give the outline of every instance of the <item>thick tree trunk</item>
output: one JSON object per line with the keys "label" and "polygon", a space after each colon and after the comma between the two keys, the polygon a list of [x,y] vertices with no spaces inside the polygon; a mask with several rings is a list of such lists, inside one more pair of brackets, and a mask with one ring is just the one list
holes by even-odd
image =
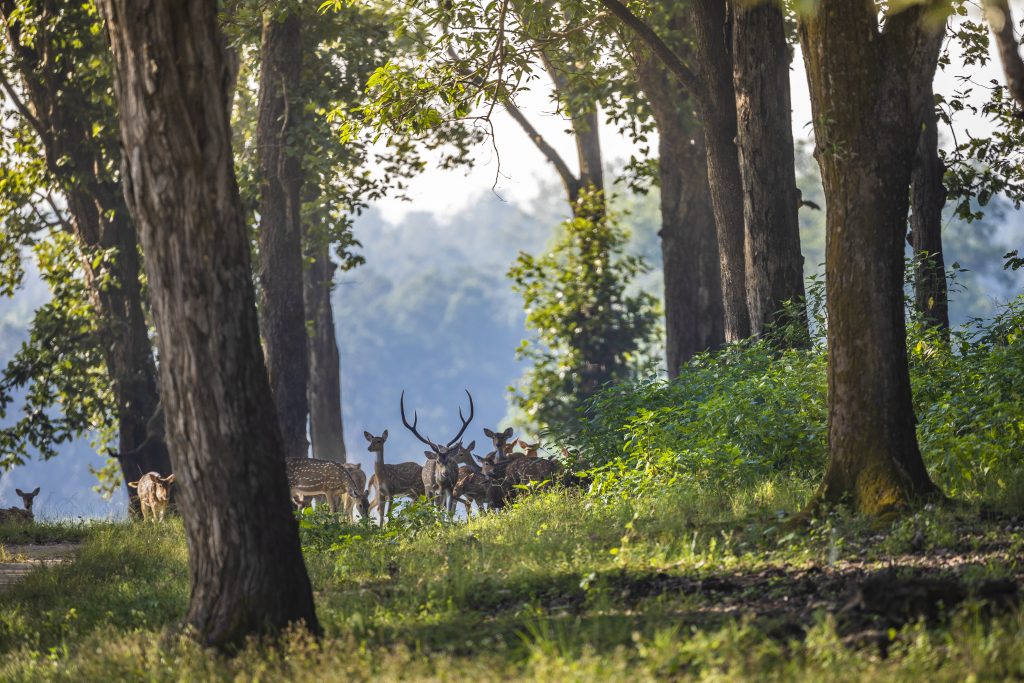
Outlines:
{"label": "thick tree trunk", "polygon": [[335,267],[330,257],[329,245],[323,244],[315,247],[308,266],[305,270],[305,309],[313,325],[308,340],[309,364],[308,400],[310,412],[310,432],[314,458],[343,462],[347,459],[344,440],[340,383],[340,362],[335,330],[331,296]]}
{"label": "thick tree trunk", "polygon": [[948,339],[949,328],[948,295],[943,254],[941,230],[943,209],[946,201],[946,189],[943,183],[944,166],[938,154],[937,121],[932,88],[928,86],[922,108],[924,117],[917,148],[911,188],[911,239],[915,260],[915,307],[926,324],[939,330]]}
{"label": "thick tree trunk", "polygon": [[915,90],[933,77],[941,35],[920,22],[920,6],[887,18],[885,32],[880,32],[873,4],[824,0],[815,14],[801,21],[800,37],[806,64],[815,124],[816,154],[821,169],[827,208],[826,280],[827,287],[829,412],[828,466],[817,500],[827,503],[849,502],[866,514],[881,514],[938,492],[926,470],[917,443],[906,352],[903,298],[903,239],[920,114]]}
{"label": "thick tree trunk", "polygon": [[[21,20],[15,16],[20,4],[12,0],[3,0],[0,5],[14,60],[25,88],[27,116],[42,141],[48,169],[63,193],[71,220],[69,227],[83,254],[82,268],[98,321],[99,338],[116,404],[120,453],[132,453],[119,459],[125,483],[138,480],[142,474],[153,471],[166,475],[171,473],[170,459],[163,436],[147,439],[147,423],[159,404],[155,364],[143,307],[137,237],[119,184],[113,176],[102,177],[103,169],[118,168],[121,160],[116,146],[105,147],[92,132],[93,125],[108,126],[117,114],[108,110],[109,120],[89,120],[75,104],[94,96],[81,90],[84,74],[74,72],[75,60],[60,58],[63,47],[57,40],[68,40],[70,36],[47,31],[35,35],[31,41],[22,42]],[[41,25],[49,25],[69,9],[54,0],[44,0],[32,6]],[[137,490],[126,486],[131,510],[138,512]],[[64,25],[82,28],[89,22],[83,18],[66,18]],[[113,256],[96,261],[97,254],[110,252]],[[92,36],[78,36],[81,41],[90,41]]]}
{"label": "thick tree trunk", "polygon": [[232,165],[231,135],[224,92],[227,77],[215,0],[103,0],[99,5],[105,17],[114,58],[128,201],[141,236],[159,342],[162,395],[168,440],[180,488],[180,504],[189,548],[191,593],[186,622],[203,643],[223,647],[237,644],[250,634],[275,632],[297,621],[318,632],[310,583],[304,566],[286,480],[282,442],[259,342],[248,233]]}
{"label": "thick tree trunk", "polygon": [[738,125],[737,141],[743,186],[742,198],[746,232],[745,255],[747,297],[752,335],[762,335],[771,324],[789,324],[801,333],[790,341],[802,345],[809,343],[808,322],[803,308],[794,321],[778,318],[786,301],[804,301],[803,267],[797,211],[800,199],[795,180],[795,163],[792,131],[789,74],[791,56],[786,39],[784,16],[780,6],[772,1],[758,4],[736,3],[733,36],[734,78]]}
{"label": "thick tree trunk", "polygon": [[716,220],[725,322],[726,341],[733,342],[750,336],[751,328],[746,289],[745,243],[743,207],[743,187],[736,144],[737,128],[736,98],[733,83],[731,24],[724,0],[694,0],[692,13],[695,40],[694,53],[704,91],[698,103],[704,130],[707,155],[707,168],[711,198]]}
{"label": "thick tree trunk", "polygon": [[264,18],[258,120],[256,138],[261,174],[260,227],[261,331],[265,347],[267,370],[288,457],[308,457],[307,424],[308,413],[307,392],[308,359],[305,350],[307,342],[306,319],[303,298],[301,196],[302,181],[301,152],[296,142],[303,104],[298,98],[301,67],[301,22],[297,13],[291,13],[279,21],[269,12]]}
{"label": "thick tree trunk", "polygon": [[651,107],[659,135],[659,177],[662,223],[660,233],[663,263],[667,371],[670,378],[678,377],[680,367],[695,354],[724,344],[724,319],[716,228],[707,177],[707,159],[700,128],[686,92],[659,62],[650,55],[637,57],[637,76]]}

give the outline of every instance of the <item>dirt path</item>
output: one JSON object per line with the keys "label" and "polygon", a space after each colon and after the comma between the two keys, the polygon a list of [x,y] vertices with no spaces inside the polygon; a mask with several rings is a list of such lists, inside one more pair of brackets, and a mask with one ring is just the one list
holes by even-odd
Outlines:
{"label": "dirt path", "polygon": [[71,560],[78,545],[77,543],[63,542],[62,543],[21,545],[4,545],[4,556],[11,559],[0,562],[0,591],[19,581],[28,573],[42,566],[52,566]]}

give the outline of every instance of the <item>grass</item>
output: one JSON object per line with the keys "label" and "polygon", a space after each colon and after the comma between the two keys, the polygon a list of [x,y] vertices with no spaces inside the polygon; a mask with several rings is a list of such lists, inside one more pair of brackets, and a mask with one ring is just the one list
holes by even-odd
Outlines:
{"label": "grass", "polygon": [[[412,505],[384,530],[315,516],[302,519],[303,541],[326,638],[317,643],[292,633],[277,647],[254,641],[240,656],[225,659],[203,650],[177,631],[187,600],[187,560],[180,523],[87,525],[38,531],[40,538],[77,538],[83,542],[74,563],[38,570],[0,597],[0,680],[427,680],[632,680],[699,679],[960,680],[970,677],[997,679],[1024,676],[1024,612],[1018,607],[996,609],[974,597],[940,616],[857,614],[843,607],[875,569],[895,564],[908,579],[920,574],[977,588],[997,579],[1021,580],[1024,527],[1019,519],[986,516],[977,508],[930,509],[881,527],[838,513],[805,530],[787,529],[781,511],[798,509],[812,490],[809,482],[777,477],[731,494],[716,490],[668,491],[639,501],[585,499],[564,492],[531,497],[506,512],[456,524],[440,524],[431,510]],[[883,645],[870,640],[881,623]]]}
{"label": "grass", "polygon": [[[187,559],[180,522],[81,526],[82,543],[75,563],[36,572],[0,597],[0,680],[401,680],[654,680],[677,679],[931,680],[998,679],[1024,676],[1024,612],[1013,601],[985,598],[1000,579],[1021,583],[1024,529],[1022,519],[988,514],[976,507],[927,509],[887,525],[873,524],[839,512],[807,529],[789,530],[780,511],[797,509],[813,489],[808,482],[778,476],[737,491],[668,489],[640,500],[597,500],[563,492],[532,496],[508,511],[456,524],[440,524],[431,510],[411,505],[385,530],[313,517],[302,518],[303,539],[325,636],[319,643],[292,633],[276,648],[257,641],[231,660],[208,653],[177,632],[187,601]],[[925,580],[966,587],[967,598],[952,610],[899,613],[849,605],[881,575],[888,605]],[[892,564],[898,572],[876,573]]]}

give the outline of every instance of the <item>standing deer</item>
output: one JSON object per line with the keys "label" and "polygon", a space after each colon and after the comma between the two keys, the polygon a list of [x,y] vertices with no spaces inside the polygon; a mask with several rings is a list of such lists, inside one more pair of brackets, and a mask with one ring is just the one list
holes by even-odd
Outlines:
{"label": "standing deer", "polygon": [[465,465],[465,468],[460,470],[459,478],[453,491],[455,497],[462,500],[466,510],[467,519],[471,514],[471,507],[474,502],[479,512],[483,512],[486,504],[490,502],[492,491],[495,487],[490,477],[484,474],[481,467],[475,460],[471,451],[475,445],[475,441],[468,447],[459,446],[459,451],[456,459],[458,463]]}
{"label": "standing deer", "polygon": [[338,511],[339,501],[346,497],[346,514],[352,518],[352,508],[360,505],[360,499],[366,499],[365,489],[358,487],[349,469],[337,462],[311,458],[286,458],[286,471],[291,494],[300,510],[304,505],[303,499],[319,495],[325,496],[332,514]]}
{"label": "standing deer", "polygon": [[137,488],[143,522],[148,518],[154,522],[163,521],[168,503],[170,487],[175,479],[174,473],[164,478],[157,472],[150,472],[143,475],[138,481],[128,483],[128,487]]}
{"label": "standing deer", "polygon": [[22,498],[23,504],[23,508],[12,507],[4,509],[0,509],[0,523],[14,522],[15,523],[25,523],[34,521],[33,505],[34,499],[40,492],[40,488],[36,487],[31,493],[25,493],[20,489],[16,489],[17,495]]}
{"label": "standing deer", "polygon": [[[474,417],[474,405],[471,393],[465,390],[469,398],[470,414],[468,419],[464,417],[460,406],[459,411],[461,427],[455,437],[443,446],[432,441],[417,431],[418,415],[414,410],[414,419],[411,425],[407,419],[404,408],[404,390],[400,399],[400,410],[403,424],[420,441],[432,449],[424,454],[428,457],[421,474],[427,498],[454,514],[456,502],[454,490],[458,480],[458,464],[456,459],[460,445],[456,445],[463,435]],[[471,451],[475,446],[475,441],[468,447]]]}
{"label": "standing deer", "polygon": [[385,464],[384,459],[384,445],[388,437],[388,432],[386,429],[379,438],[364,430],[364,436],[369,443],[368,451],[375,453],[374,473],[370,480],[369,487],[377,489],[375,502],[382,527],[386,516],[390,515],[394,497],[407,496],[414,500],[425,493],[422,478],[422,466],[416,463],[410,462],[395,464]]}

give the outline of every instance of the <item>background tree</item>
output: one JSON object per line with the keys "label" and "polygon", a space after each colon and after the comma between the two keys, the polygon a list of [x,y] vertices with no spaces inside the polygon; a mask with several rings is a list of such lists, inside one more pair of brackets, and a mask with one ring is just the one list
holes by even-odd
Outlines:
{"label": "background tree", "polygon": [[[6,371],[3,383],[5,403],[15,387],[33,384],[26,417],[3,432],[4,451],[25,454],[29,443],[45,456],[53,455],[53,443],[105,426],[109,409],[117,428],[121,470],[127,483],[152,470],[169,475],[170,461],[162,434],[149,434],[147,426],[159,407],[156,371],[144,308],[136,231],[124,200],[119,174],[121,158],[117,138],[108,55],[92,3],[29,2],[4,0],[0,5],[5,31],[5,64],[0,65],[0,83],[17,110],[20,120],[3,134],[21,142],[6,149],[6,187],[3,218],[10,240],[13,259],[21,244],[34,243],[41,266],[48,272],[55,299],[37,314],[32,341]],[[63,417],[52,417],[49,408],[61,402]],[[37,166],[26,158],[37,154],[46,162]],[[138,502],[133,490],[128,491],[133,508]],[[8,70],[17,74],[17,80],[7,77]],[[78,285],[77,267],[84,274]]]}
{"label": "background tree", "polygon": [[931,83],[938,59],[945,16],[943,7],[916,6],[886,13],[883,28],[873,5],[827,0],[800,20],[799,34],[807,69],[815,127],[816,154],[821,170],[827,208],[826,281],[827,285],[829,410],[828,467],[817,498],[824,503],[848,502],[864,513],[880,514],[938,493],[925,468],[917,443],[907,360],[903,303],[903,238],[911,176],[923,113],[921,91]]}
{"label": "background tree", "polygon": [[[513,398],[514,404],[537,431],[571,431],[575,426],[580,404],[605,383],[634,376],[642,366],[645,352],[654,339],[656,316],[653,297],[644,293],[631,293],[628,288],[633,278],[647,268],[641,259],[621,253],[627,237],[611,215],[598,209],[585,208],[565,223],[553,246],[539,259],[522,252],[508,273],[527,308],[527,327],[535,332],[535,340],[523,342],[517,353],[532,362]],[[593,358],[607,359],[603,365],[594,366]],[[584,204],[592,199],[586,193],[579,198]]]}
{"label": "background tree", "polygon": [[305,109],[300,82],[304,39],[300,14],[286,3],[283,8],[267,9],[263,17],[258,115],[255,139],[260,172],[259,235],[260,322],[269,378],[287,457],[303,458],[308,456],[307,423],[309,411],[307,399],[308,364],[306,315],[304,301],[302,230],[302,196],[303,176],[301,142],[297,135]]}
{"label": "background tree", "polygon": [[235,645],[250,634],[276,631],[296,621],[317,632],[311,586],[305,570],[285,478],[282,442],[259,344],[247,226],[234,176],[227,99],[234,76],[225,64],[225,42],[218,27],[217,2],[201,0],[179,3],[104,0],[101,4],[113,52],[115,81],[127,175],[127,198],[141,236],[159,342],[163,399],[171,454],[181,486],[180,502],[190,554],[191,597],[186,620],[202,642],[217,646]]}

